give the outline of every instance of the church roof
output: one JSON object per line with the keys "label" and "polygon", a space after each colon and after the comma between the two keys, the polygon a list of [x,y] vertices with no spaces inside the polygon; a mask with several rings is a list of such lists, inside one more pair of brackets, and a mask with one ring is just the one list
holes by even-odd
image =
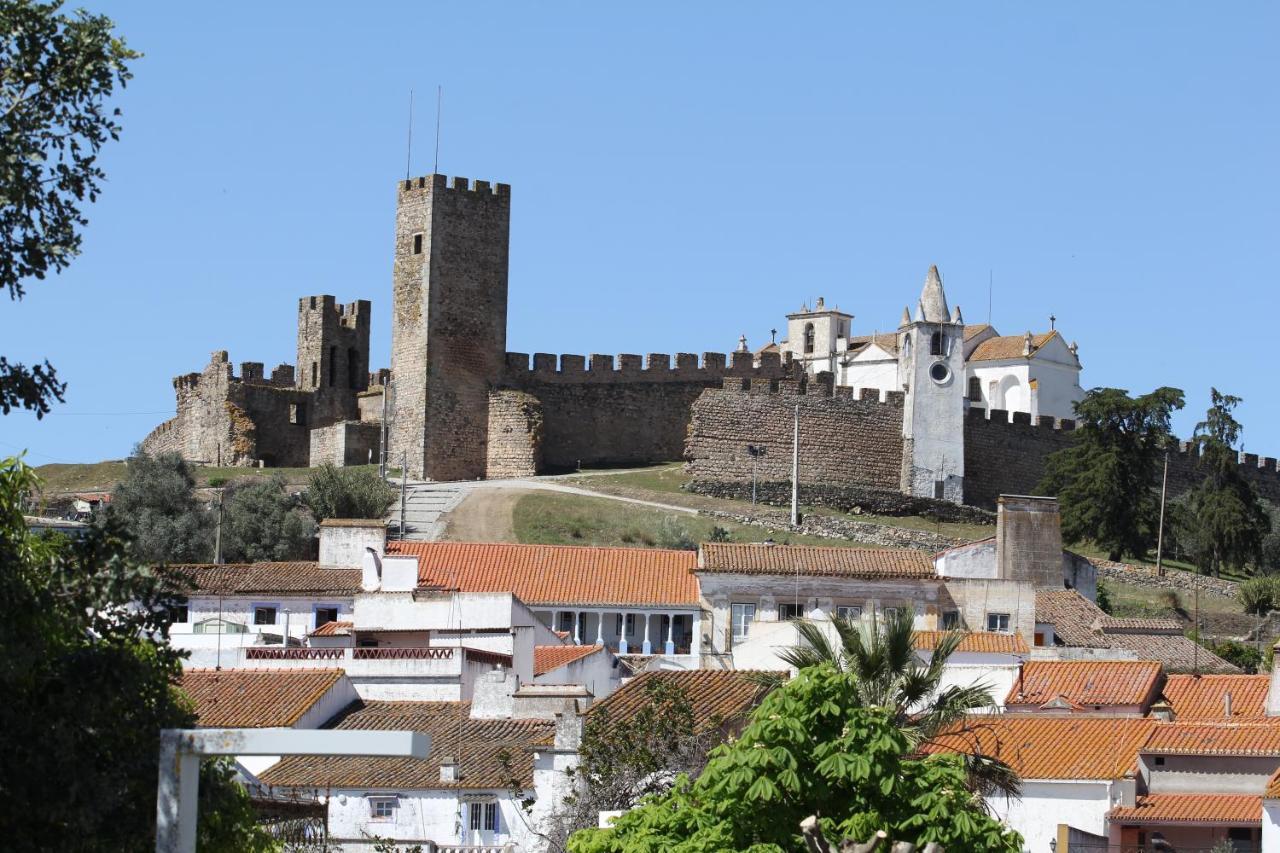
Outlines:
{"label": "church roof", "polygon": [[878,333],[876,334],[851,337],[848,341],[848,350],[852,351],[861,350],[873,343],[888,352],[896,354],[898,350],[898,342],[897,335],[893,333]]}
{"label": "church roof", "polygon": [[993,328],[988,324],[984,323],[982,324],[973,324],[965,325],[963,331],[963,338],[966,343],[974,337],[986,330]]}
{"label": "church roof", "polygon": [[920,299],[917,319],[927,322],[940,323],[950,322],[951,318],[937,265],[932,265],[929,269]]}
{"label": "church roof", "polygon": [[[1024,357],[1026,335],[992,337],[980,343],[969,357],[968,361],[983,361],[998,360]],[[1059,334],[1055,331],[1042,333],[1032,336],[1031,354],[1032,356],[1050,340]],[[968,335],[966,326],[966,339]]]}

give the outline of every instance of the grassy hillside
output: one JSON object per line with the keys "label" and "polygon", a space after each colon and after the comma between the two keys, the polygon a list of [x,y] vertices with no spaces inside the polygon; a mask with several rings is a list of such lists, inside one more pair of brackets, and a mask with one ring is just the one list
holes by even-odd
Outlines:
{"label": "grassy hillside", "polygon": [[[127,464],[122,459],[95,463],[69,464],[49,464],[37,467],[36,472],[43,482],[43,492],[47,498],[77,492],[108,491],[126,476]],[[250,477],[267,477],[278,474],[284,477],[288,484],[300,486],[306,483],[311,472],[310,468],[276,468],[214,467],[196,466],[195,471],[197,487],[217,487],[236,479]],[[392,474],[398,474],[398,470],[393,470]]]}

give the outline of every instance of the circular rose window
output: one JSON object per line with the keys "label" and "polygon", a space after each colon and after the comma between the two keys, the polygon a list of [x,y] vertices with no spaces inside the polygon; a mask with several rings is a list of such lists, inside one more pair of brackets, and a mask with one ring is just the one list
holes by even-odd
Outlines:
{"label": "circular rose window", "polygon": [[951,371],[944,362],[939,361],[934,363],[930,369],[930,376],[932,380],[939,384],[947,383],[951,375]]}

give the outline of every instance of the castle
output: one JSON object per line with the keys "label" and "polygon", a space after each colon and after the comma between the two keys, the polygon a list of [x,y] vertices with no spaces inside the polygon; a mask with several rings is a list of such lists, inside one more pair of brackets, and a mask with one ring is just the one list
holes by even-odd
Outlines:
{"label": "castle", "polygon": [[[724,354],[562,355],[511,353],[506,351],[510,186],[434,174],[397,183],[391,368],[369,371],[369,301],[339,305],[332,296],[305,297],[299,303],[297,365],[278,365],[266,379],[262,363],[244,362],[237,378],[225,351],[217,351],[204,371],[176,377],[177,413],[142,441],[146,452],[173,451],[203,464],[283,466],[367,463],[378,459],[385,410],[388,460],[415,478],[453,480],[526,476],[589,465],[630,464],[686,459],[695,490],[742,494],[756,477],[767,487],[788,481],[795,420],[799,420],[802,500],[861,505],[869,494],[992,507],[998,494],[1033,492],[1047,454],[1064,445],[1074,424],[1062,415],[1080,395],[1076,349],[1055,332],[1002,339],[990,326],[966,326],[958,309],[950,312],[937,268],[930,269],[914,315],[905,312],[896,334],[851,339],[845,313],[820,310],[792,315],[791,345]],[[1242,455],[1241,462],[1267,498],[1280,500],[1276,460]],[[1171,468],[1171,486],[1194,482],[1192,459],[1185,448]],[[983,347],[998,357],[980,365]]]}

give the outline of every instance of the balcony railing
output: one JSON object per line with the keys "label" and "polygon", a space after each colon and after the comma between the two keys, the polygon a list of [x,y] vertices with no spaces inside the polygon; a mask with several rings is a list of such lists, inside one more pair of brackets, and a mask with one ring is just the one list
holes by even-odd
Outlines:
{"label": "balcony railing", "polygon": [[452,659],[454,651],[453,647],[383,648],[357,648],[353,650],[353,660],[399,660],[404,659],[423,660],[447,660]]}
{"label": "balcony railing", "polygon": [[433,660],[440,661],[453,659],[454,647],[381,648],[319,647],[290,648],[279,647],[245,647],[245,660]]}
{"label": "balcony railing", "polygon": [[246,647],[244,651],[246,660],[343,660],[345,648],[296,648],[274,647]]}

